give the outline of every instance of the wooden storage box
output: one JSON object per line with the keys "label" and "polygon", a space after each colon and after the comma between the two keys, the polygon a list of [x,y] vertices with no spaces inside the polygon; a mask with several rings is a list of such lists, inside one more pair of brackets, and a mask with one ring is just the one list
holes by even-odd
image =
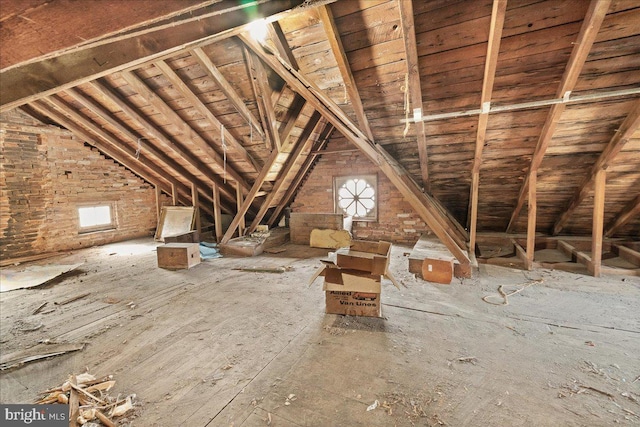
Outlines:
{"label": "wooden storage box", "polygon": [[186,269],[190,268],[200,263],[200,258],[199,243],[170,243],[157,247],[157,257],[158,267],[171,270]]}

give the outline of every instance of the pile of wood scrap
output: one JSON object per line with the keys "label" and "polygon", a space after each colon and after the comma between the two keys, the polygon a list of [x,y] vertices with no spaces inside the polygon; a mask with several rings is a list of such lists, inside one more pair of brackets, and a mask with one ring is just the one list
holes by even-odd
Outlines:
{"label": "pile of wood scrap", "polygon": [[88,373],[77,375],[71,375],[68,380],[60,386],[41,392],[45,396],[35,402],[39,404],[53,404],[58,403],[70,405],[69,413],[70,426],[87,425],[91,424],[96,425],[103,425],[109,427],[114,427],[118,424],[111,420],[121,417],[134,409],[135,393],[124,398],[111,396],[108,392],[114,387],[115,383],[112,376],[98,378]]}

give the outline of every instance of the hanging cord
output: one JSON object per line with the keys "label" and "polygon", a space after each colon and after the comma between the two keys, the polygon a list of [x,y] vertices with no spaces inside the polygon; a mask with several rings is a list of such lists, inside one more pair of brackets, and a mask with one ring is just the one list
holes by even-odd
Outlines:
{"label": "hanging cord", "polygon": [[139,160],[139,156],[141,151],[141,140],[146,139],[148,138],[145,138],[142,137],[137,139],[137,149],[135,153],[135,156],[136,160]]}
{"label": "hanging cord", "polygon": [[227,153],[227,147],[225,141],[225,129],[223,124],[221,124],[221,136],[223,152],[223,181],[226,185],[226,173]]}
{"label": "hanging cord", "polygon": [[406,124],[405,122],[405,127],[403,131],[403,137],[407,137],[406,136],[409,130],[409,120],[408,122],[409,116],[410,105],[409,98],[409,75],[407,72],[405,75],[405,82],[403,87],[402,85],[400,90],[404,92],[404,102],[405,118]]}

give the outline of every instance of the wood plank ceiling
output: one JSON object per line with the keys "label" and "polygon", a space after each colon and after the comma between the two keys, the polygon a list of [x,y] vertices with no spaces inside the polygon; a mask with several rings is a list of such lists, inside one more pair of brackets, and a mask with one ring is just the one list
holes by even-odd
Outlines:
{"label": "wood plank ceiling", "polygon": [[[215,199],[219,194],[221,210],[236,216],[225,240],[246,220],[250,230],[261,222],[275,224],[329,138],[346,138],[377,164],[457,258],[466,264],[465,244],[479,231],[591,235],[595,176],[606,169],[604,231],[607,236],[640,237],[640,3],[626,0],[425,0],[249,1],[240,6],[234,1],[137,1],[134,8],[123,13],[121,1],[90,2],[85,10],[65,8],[65,2],[4,0],[1,14],[2,56],[0,80],[2,111],[18,107],[42,120],[64,126],[182,203],[191,204],[191,189],[196,188],[201,209],[213,217]],[[269,18],[266,42],[258,42],[248,34],[249,23],[261,16]],[[62,23],[84,21],[89,24],[69,26]]]}

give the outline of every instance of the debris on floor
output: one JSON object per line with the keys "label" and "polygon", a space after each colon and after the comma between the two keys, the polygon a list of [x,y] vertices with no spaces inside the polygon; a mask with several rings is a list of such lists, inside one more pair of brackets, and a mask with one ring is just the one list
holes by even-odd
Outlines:
{"label": "debris on floor", "polygon": [[201,259],[205,260],[208,259],[212,259],[221,258],[222,256],[219,251],[217,243],[203,242],[199,242],[200,255]]}
{"label": "debris on floor", "polygon": [[61,275],[77,268],[84,263],[77,263],[79,264],[63,265],[55,264],[43,266],[34,265],[19,271],[16,270],[4,269],[0,272],[0,292],[5,292],[20,289],[29,288],[41,285]]}
{"label": "debris on floor", "polygon": [[287,272],[293,270],[293,266],[281,266],[277,267],[251,267],[235,268],[234,270],[242,271],[247,272],[254,272],[277,273],[282,273]]}
{"label": "debris on floor", "polygon": [[88,373],[83,373],[78,375],[72,375],[60,386],[41,392],[45,396],[37,400],[36,404],[53,404],[58,403],[70,405],[70,425],[87,425],[91,422],[110,427],[118,425],[112,419],[123,417],[135,409],[134,402],[136,395],[132,394],[121,399],[120,393],[115,397],[107,393],[116,385],[112,375],[98,378]]}
{"label": "debris on floor", "polygon": [[0,371],[6,370],[19,367],[29,362],[35,361],[84,349],[85,343],[68,343],[66,344],[40,344],[25,350],[22,350],[8,354],[3,354],[0,358]]}

